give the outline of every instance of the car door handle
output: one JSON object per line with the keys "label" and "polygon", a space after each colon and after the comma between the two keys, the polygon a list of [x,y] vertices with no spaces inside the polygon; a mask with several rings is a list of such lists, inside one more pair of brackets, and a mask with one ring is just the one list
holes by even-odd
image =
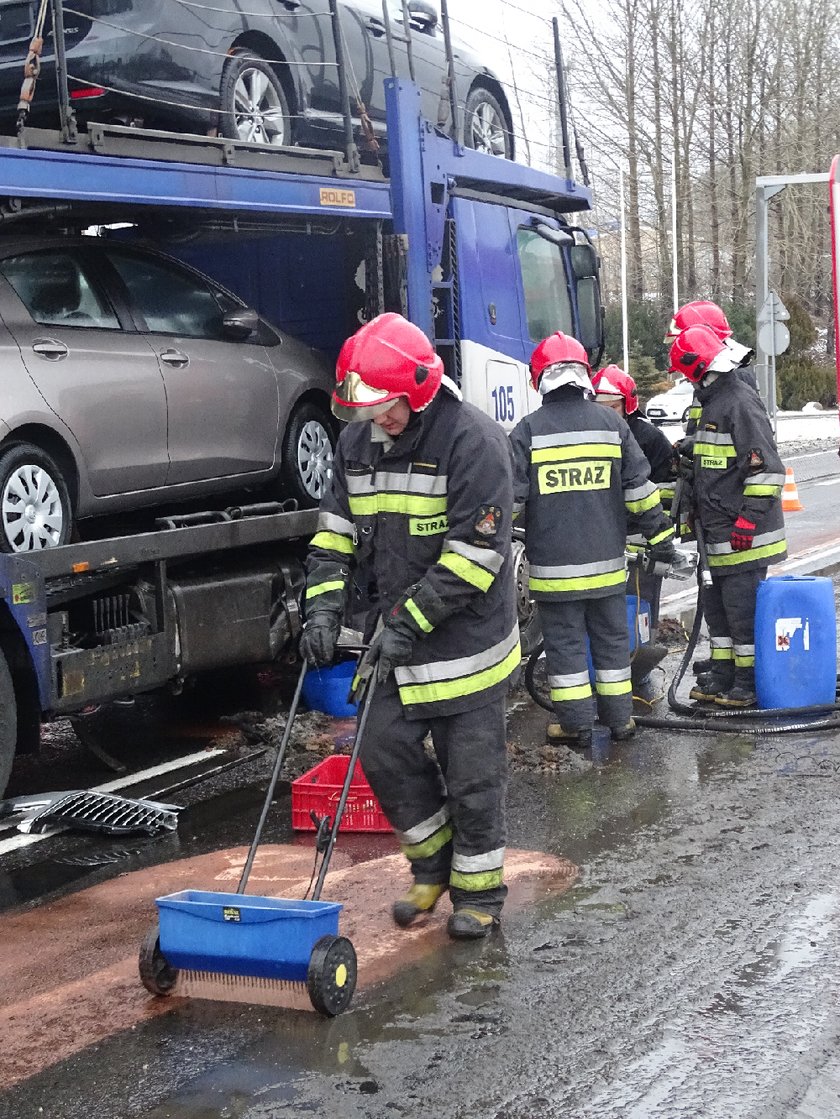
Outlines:
{"label": "car door handle", "polygon": [[166,364],[173,367],[186,367],[189,363],[189,357],[182,352],[172,349],[163,351],[160,355],[160,360]]}
{"label": "car door handle", "polygon": [[367,20],[366,25],[367,30],[373,35],[377,37],[385,36],[386,31],[384,22],[373,17],[372,17]]}
{"label": "car door handle", "polygon": [[286,9],[290,11],[295,11],[301,7],[301,3],[297,0],[281,0],[281,2]]}
{"label": "car door handle", "polygon": [[32,347],[34,352],[48,360],[56,361],[66,357],[69,351],[67,346],[58,340],[46,338],[39,338],[34,341]]}

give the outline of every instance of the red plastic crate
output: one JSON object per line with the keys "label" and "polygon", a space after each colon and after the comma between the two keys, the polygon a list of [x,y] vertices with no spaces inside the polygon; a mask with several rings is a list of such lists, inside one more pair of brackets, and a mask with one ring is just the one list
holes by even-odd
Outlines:
{"label": "red plastic crate", "polygon": [[[292,828],[301,831],[316,831],[309,814],[312,809],[319,816],[329,815],[332,819],[337,809],[350,758],[346,755],[332,755],[292,782]],[[364,775],[360,762],[357,762],[350,786],[340,830],[347,832],[391,832],[392,829]]]}

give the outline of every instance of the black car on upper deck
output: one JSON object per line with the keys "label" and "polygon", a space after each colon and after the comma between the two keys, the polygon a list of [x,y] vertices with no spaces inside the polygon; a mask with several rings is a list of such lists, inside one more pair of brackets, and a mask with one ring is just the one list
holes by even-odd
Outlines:
{"label": "black car on upper deck", "polygon": [[[340,146],[344,128],[329,0],[249,0],[245,5],[219,0],[63,0],[66,52],[71,101],[79,121],[130,123],[275,145]],[[380,136],[385,128],[384,80],[391,72],[382,0],[340,0],[339,8],[352,110],[358,127],[361,102]],[[514,155],[512,116],[502,83],[474,53],[457,41],[454,45],[459,136],[466,145],[511,159]],[[443,28],[437,8],[426,0],[408,0],[415,78],[422,91],[422,114],[434,123],[448,104]],[[0,0],[0,127],[13,134],[25,60],[38,16],[41,0]],[[48,22],[40,75],[28,123],[55,128],[58,115],[53,45]],[[397,76],[409,77],[409,60],[401,0],[388,0]]]}

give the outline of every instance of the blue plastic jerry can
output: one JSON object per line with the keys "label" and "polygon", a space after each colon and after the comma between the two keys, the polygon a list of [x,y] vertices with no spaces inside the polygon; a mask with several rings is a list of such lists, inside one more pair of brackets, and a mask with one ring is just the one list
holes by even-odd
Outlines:
{"label": "blue plastic jerry can", "polygon": [[763,709],[807,707],[834,703],[837,686],[837,639],[833,584],[831,578],[787,575],[768,578],[759,585],[756,600],[755,635],[755,675],[758,706]]}

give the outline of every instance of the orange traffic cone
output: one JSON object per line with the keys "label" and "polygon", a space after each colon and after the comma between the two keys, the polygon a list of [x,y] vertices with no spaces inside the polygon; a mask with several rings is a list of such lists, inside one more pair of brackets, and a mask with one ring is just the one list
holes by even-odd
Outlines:
{"label": "orange traffic cone", "polygon": [[782,492],[782,508],[784,512],[799,511],[805,509],[799,498],[798,492],[794,478],[793,469],[790,467],[786,467],[786,478]]}

